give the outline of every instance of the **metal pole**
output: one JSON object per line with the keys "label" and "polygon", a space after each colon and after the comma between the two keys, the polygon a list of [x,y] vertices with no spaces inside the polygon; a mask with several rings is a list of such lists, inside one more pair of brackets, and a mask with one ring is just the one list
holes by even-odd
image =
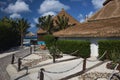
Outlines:
{"label": "metal pole", "polygon": [[85,72],[86,68],[86,58],[84,58],[83,63],[83,72]]}
{"label": "metal pole", "polygon": [[43,68],[41,69],[40,70],[40,80],[44,80],[44,72],[43,74],[44,68]]}
{"label": "metal pole", "polygon": [[12,59],[11,64],[14,64],[15,54],[12,54]]}
{"label": "metal pole", "polygon": [[22,70],[21,69],[21,67],[22,61],[21,63],[21,58],[18,58],[18,71]]}

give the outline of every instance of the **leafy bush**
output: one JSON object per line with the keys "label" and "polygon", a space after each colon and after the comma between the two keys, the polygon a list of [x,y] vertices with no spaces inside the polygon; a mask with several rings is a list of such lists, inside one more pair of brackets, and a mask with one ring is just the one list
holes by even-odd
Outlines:
{"label": "leafy bush", "polygon": [[[100,57],[104,52],[105,51],[107,50],[108,55],[107,55],[109,60],[111,60],[115,62],[118,61],[120,61],[120,40],[106,40],[102,41],[99,41],[99,49]],[[103,58],[103,60],[107,58],[103,57],[102,60]]]}
{"label": "leafy bush", "polygon": [[115,63],[120,63],[120,53],[117,49],[117,51],[113,50],[113,52],[112,50],[109,56],[109,59],[113,61]]}
{"label": "leafy bush", "polygon": [[58,48],[59,49],[63,52],[69,54],[77,50],[80,50],[75,54],[72,55],[83,57],[89,57],[90,55],[90,42],[86,41],[70,40],[58,40],[56,43],[56,44]]}
{"label": "leafy bush", "polygon": [[13,25],[14,24],[3,20],[0,20],[0,52],[4,52],[6,50],[10,49],[11,47],[15,47],[19,45],[20,45],[20,34],[19,36],[17,29],[16,31],[16,27]]}
{"label": "leafy bush", "polygon": [[45,35],[44,37],[46,44],[46,45],[50,51],[50,48],[53,46],[55,46],[57,50],[58,49],[64,53],[69,54],[75,52],[76,50],[80,50],[76,53],[72,55],[83,57],[89,57],[90,55],[90,42],[86,41],[71,40],[60,40],[56,41],[55,37],[51,35]]}
{"label": "leafy bush", "polygon": [[54,45],[55,41],[55,37],[52,35],[45,35],[44,38],[45,42],[47,47],[49,48]]}

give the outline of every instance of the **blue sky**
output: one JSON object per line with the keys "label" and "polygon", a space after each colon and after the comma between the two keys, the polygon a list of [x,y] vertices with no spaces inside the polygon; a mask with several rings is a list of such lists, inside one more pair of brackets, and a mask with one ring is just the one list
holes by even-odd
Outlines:
{"label": "blue sky", "polygon": [[38,17],[48,15],[48,14],[55,15],[62,9],[60,8],[63,8],[72,16],[77,20],[80,22],[83,22],[85,18],[86,15],[90,17],[92,15],[101,8],[102,8],[102,5],[105,0],[0,0],[0,18],[4,17],[2,16],[7,16],[13,18],[22,18],[22,17],[28,20],[31,24],[31,28],[29,30],[35,33],[36,31],[36,26],[35,26],[37,22]]}

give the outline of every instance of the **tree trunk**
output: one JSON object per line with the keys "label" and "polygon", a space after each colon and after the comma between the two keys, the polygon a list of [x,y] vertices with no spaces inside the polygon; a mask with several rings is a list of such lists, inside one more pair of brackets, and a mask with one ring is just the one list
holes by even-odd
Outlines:
{"label": "tree trunk", "polygon": [[21,32],[21,47],[23,47],[23,34]]}

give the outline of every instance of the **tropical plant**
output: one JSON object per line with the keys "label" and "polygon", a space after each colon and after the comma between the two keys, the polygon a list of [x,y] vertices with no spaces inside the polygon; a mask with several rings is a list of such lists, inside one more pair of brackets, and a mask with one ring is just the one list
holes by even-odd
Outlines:
{"label": "tropical plant", "polygon": [[65,29],[70,26],[68,23],[69,22],[69,18],[64,16],[65,15],[61,16],[57,16],[57,20],[55,20],[56,26],[58,29],[59,30]]}
{"label": "tropical plant", "polygon": [[27,22],[27,19],[26,21],[23,17],[22,19],[18,19],[17,22],[17,28],[21,37],[21,47],[23,47],[23,41],[24,37],[27,32],[28,28],[30,27],[30,23]]}
{"label": "tropical plant", "polygon": [[48,34],[52,34],[53,26],[53,20],[51,15],[47,15],[49,16],[43,16],[38,18],[38,22],[37,27],[42,29],[46,31],[47,31]]}
{"label": "tropical plant", "polygon": [[12,47],[18,46],[20,41],[18,40],[20,40],[20,36],[19,35],[16,27],[16,23],[15,20],[5,17],[3,17],[0,21],[0,51],[3,51],[8,49]]}

